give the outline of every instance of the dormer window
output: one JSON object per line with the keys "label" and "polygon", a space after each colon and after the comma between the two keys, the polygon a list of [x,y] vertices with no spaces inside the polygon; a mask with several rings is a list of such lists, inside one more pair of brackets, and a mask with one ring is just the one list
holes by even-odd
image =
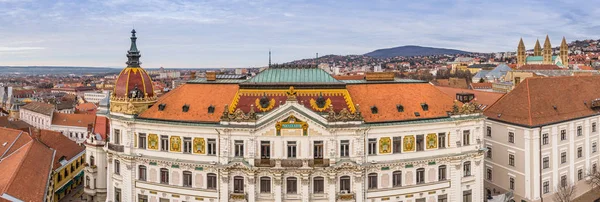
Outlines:
{"label": "dormer window", "polygon": [[167,105],[163,103],[158,105],[158,110],[160,111],[164,111],[164,110],[166,106]]}
{"label": "dormer window", "polygon": [[321,108],[325,107],[326,101],[327,100],[323,97],[322,92],[321,92],[319,96],[316,100],[316,103],[319,108]]}
{"label": "dormer window", "polygon": [[418,112],[414,112],[414,113],[416,117],[420,117],[420,113]]}
{"label": "dormer window", "polygon": [[475,97],[473,93],[467,93],[463,92],[461,93],[457,93],[456,95],[456,99],[461,102],[464,103],[468,103],[472,101]]}
{"label": "dormer window", "polygon": [[402,105],[398,104],[396,107],[398,112],[404,112],[404,107]]}
{"label": "dormer window", "polygon": [[424,111],[428,111],[428,104],[426,103],[422,103],[421,106],[423,110]]}
{"label": "dormer window", "polygon": [[208,113],[210,114],[214,113],[215,107],[212,105],[211,104],[208,108]]}
{"label": "dormer window", "polygon": [[371,109],[372,114],[377,114],[378,112],[378,108],[376,106],[372,106]]}
{"label": "dormer window", "polygon": [[183,104],[182,111],[184,112],[188,112],[189,111],[189,107],[191,107],[187,104],[185,104],[184,106]]}

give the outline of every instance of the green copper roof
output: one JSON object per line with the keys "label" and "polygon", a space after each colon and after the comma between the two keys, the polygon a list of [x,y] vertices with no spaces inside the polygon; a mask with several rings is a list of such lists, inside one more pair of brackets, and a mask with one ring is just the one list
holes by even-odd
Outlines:
{"label": "green copper roof", "polygon": [[364,80],[341,80],[341,82],[343,82],[347,84],[355,84],[374,83],[428,83],[427,81],[411,79],[404,79],[396,78],[392,81],[369,81],[362,79]]}
{"label": "green copper roof", "polygon": [[[527,58],[526,56],[526,61],[529,62],[534,62],[539,61],[539,62],[543,61],[543,56],[528,56]],[[552,61],[554,61],[557,57],[558,56],[552,56]]]}
{"label": "green copper roof", "polygon": [[264,83],[268,84],[281,83],[316,83],[339,84],[343,83],[334,78],[322,69],[316,68],[311,68],[285,67],[283,68],[269,68],[258,74],[244,83]]}

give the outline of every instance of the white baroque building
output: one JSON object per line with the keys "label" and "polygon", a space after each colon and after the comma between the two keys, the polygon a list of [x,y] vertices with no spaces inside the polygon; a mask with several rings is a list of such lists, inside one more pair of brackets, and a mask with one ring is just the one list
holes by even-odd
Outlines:
{"label": "white baroque building", "polygon": [[192,80],[158,99],[154,96],[150,79],[139,65],[139,54],[133,33],[128,65],[117,79],[109,106],[101,104],[97,115],[106,119],[107,123],[96,124],[95,128],[110,126],[107,139],[98,131],[88,137],[86,160],[95,159],[96,169],[85,169],[91,185],[86,184],[85,192],[92,201],[276,201],[367,201],[458,202],[483,201],[483,154],[482,145],[484,118],[467,96],[459,98],[467,104],[457,102],[426,82],[395,79],[392,73],[369,73],[364,80],[337,80],[316,66],[272,66],[249,80],[217,79],[214,72],[207,73],[207,77]]}

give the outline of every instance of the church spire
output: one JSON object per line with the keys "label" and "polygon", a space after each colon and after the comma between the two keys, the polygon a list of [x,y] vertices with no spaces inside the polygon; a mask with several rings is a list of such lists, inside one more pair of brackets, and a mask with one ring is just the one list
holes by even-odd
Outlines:
{"label": "church spire", "polygon": [[569,50],[568,45],[564,36],[563,37],[560,48],[560,55],[561,61],[564,67],[568,67],[569,62],[568,61],[568,54]]}
{"label": "church spire", "polygon": [[517,65],[520,66],[525,64],[526,55],[525,54],[525,46],[521,37],[519,44],[518,43],[517,54]]}
{"label": "church spire", "polygon": [[537,39],[536,42],[534,49],[534,56],[539,56],[543,55],[541,53],[542,50],[539,42],[539,39]]}
{"label": "church spire", "polygon": [[543,64],[553,64],[552,57],[552,48],[549,37],[547,34],[544,44],[543,53]]}
{"label": "church spire", "polygon": [[136,41],[137,40],[135,28],[131,31],[132,35],[130,38],[131,40],[131,45],[129,50],[127,53],[128,61],[125,63],[129,66],[127,67],[140,67],[141,62],[139,60],[140,56],[141,58],[140,52],[137,48]]}

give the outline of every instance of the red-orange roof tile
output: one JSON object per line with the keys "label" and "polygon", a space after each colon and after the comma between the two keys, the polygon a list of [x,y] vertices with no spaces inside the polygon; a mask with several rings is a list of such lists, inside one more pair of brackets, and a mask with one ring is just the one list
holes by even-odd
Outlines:
{"label": "red-orange roof tile", "polygon": [[[61,133],[56,131],[44,130],[39,130],[39,136],[37,136],[38,140],[47,146],[56,150],[56,154],[54,160],[54,165],[53,169],[58,169],[61,165],[59,159],[64,156],[67,161],[73,159],[78,154],[85,150],[85,148],[79,145],[65,136]],[[37,131],[32,131],[32,135],[36,136]]]}
{"label": "red-orange roof tile", "polygon": [[489,92],[474,90],[455,88],[448,87],[436,86],[437,88],[449,96],[455,98],[457,93],[472,93],[476,96],[475,97],[474,101],[478,103],[484,105],[482,106],[484,110],[488,107],[495,103],[500,98],[506,94],[503,93]]}
{"label": "red-orange roof tile", "polygon": [[93,124],[95,120],[95,114],[68,114],[56,112],[53,113],[52,121],[52,125],[68,126],[79,127],[86,127],[90,124]]}
{"label": "red-orange roof tile", "polygon": [[524,65],[518,68],[518,70],[560,70],[563,69],[557,66],[557,65],[539,64],[530,64],[528,65]]}

